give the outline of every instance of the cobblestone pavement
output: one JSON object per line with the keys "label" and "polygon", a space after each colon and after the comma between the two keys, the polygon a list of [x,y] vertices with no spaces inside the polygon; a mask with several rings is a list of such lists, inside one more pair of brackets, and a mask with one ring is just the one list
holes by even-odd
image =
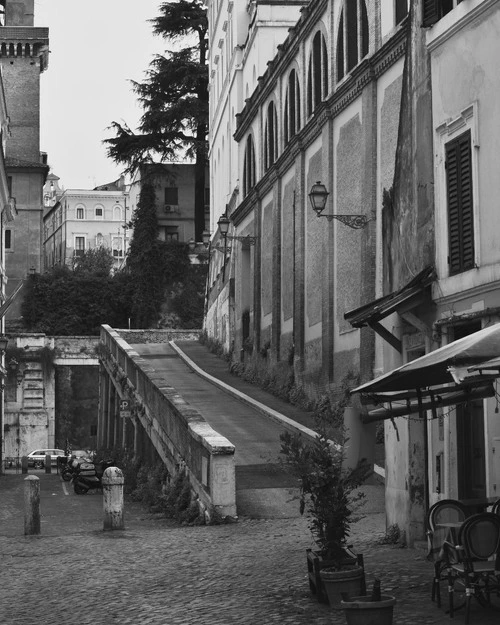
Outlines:
{"label": "cobblestone pavement", "polygon": [[[126,502],[125,531],[102,531],[102,496],[100,492],[77,497],[58,475],[38,472],[41,488],[42,534],[25,538],[23,520],[23,474],[8,474],[0,477],[0,624],[5,625],[199,625],[278,625],[341,624],[346,622],[343,614],[317,602],[308,589],[305,550],[312,545],[304,518],[257,519],[241,518],[237,523],[217,526],[181,527],[147,513],[135,502]],[[378,544],[384,533],[384,515],[368,503],[364,517],[353,526],[352,542],[364,554],[368,586],[375,575],[381,578],[383,591],[396,596],[394,625],[450,622],[448,616],[430,601],[431,565],[426,561],[424,552]],[[499,623],[499,615],[474,606],[472,622],[487,625]],[[457,613],[455,623],[463,622],[463,613]]]}

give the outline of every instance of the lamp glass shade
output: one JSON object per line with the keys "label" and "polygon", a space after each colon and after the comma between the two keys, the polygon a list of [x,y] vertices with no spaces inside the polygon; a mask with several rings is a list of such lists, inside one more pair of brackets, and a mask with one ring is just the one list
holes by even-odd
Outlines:
{"label": "lamp glass shade", "polygon": [[210,233],[208,230],[204,230],[202,234],[202,239],[204,244],[207,245],[210,241]]}
{"label": "lamp glass shade", "polygon": [[318,215],[324,210],[329,193],[324,185],[318,180],[311,188],[309,195],[310,200],[312,208]]}
{"label": "lamp glass shade", "polygon": [[8,343],[8,338],[2,335],[0,335],[0,353],[6,351]]}
{"label": "lamp glass shade", "polygon": [[224,214],[222,214],[218,221],[218,225],[221,233],[224,236],[226,236],[228,232],[230,223],[230,219],[227,216],[225,212]]}
{"label": "lamp glass shade", "polygon": [[190,240],[189,238],[188,244],[190,252],[192,252],[195,250],[196,244],[194,239],[192,237]]}

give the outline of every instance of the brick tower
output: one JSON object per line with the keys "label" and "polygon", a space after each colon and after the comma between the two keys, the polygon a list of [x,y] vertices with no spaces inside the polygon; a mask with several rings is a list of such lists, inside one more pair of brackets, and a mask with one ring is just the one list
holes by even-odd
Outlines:
{"label": "brick tower", "polygon": [[[0,59],[7,109],[10,120],[10,134],[5,143],[5,158],[10,194],[14,198],[17,211],[16,219],[5,226],[5,241],[6,271],[8,278],[7,295],[11,294],[31,271],[40,271],[43,212],[43,186],[48,170],[45,156],[40,153],[40,75],[48,66],[48,28],[34,27],[34,0],[0,0],[0,10],[3,9],[3,22],[0,28]],[[6,315],[7,324],[20,316],[20,297],[13,302]]]}

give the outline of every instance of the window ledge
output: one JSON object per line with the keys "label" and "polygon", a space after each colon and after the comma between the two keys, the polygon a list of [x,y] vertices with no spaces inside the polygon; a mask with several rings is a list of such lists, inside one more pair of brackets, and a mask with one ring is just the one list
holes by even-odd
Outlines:
{"label": "window ledge", "polygon": [[474,20],[478,18],[481,14],[490,9],[493,5],[497,4],[498,0],[469,0],[469,2],[462,2],[446,15],[439,20],[436,24],[427,30],[426,37],[426,42],[429,52],[433,52],[460,31],[466,27]]}

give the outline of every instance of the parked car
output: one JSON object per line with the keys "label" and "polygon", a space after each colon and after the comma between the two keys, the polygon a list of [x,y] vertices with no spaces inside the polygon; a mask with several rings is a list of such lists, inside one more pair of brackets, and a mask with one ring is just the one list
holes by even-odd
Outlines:
{"label": "parked car", "polygon": [[51,461],[52,465],[57,464],[57,458],[66,456],[64,450],[51,448],[52,449],[38,449],[31,452],[27,454],[28,460],[28,467],[39,468],[44,468],[45,464],[45,457],[48,453],[52,456]]}
{"label": "parked car", "polygon": [[95,453],[89,450],[73,450],[70,455],[70,458],[74,459],[75,458],[89,458],[87,459],[93,460],[94,454]]}

